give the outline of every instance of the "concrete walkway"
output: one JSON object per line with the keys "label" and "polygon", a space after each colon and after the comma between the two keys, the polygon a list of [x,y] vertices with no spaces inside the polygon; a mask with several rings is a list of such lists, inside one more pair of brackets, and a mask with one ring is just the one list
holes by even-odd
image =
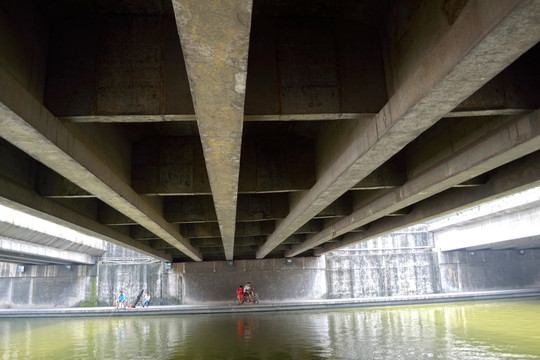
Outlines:
{"label": "concrete walkway", "polygon": [[258,304],[216,303],[211,303],[192,305],[176,305],[141,307],[126,309],[115,309],[111,307],[61,308],[36,308],[0,309],[0,318],[84,317],[139,316],[156,315],[202,314],[221,313],[237,313],[283,311],[313,310],[345,308],[374,307],[437,303],[465,301],[475,301],[499,299],[524,298],[531,297],[540,298],[540,288],[530,288],[532,289],[486,291],[480,292],[433,294],[396,297],[386,297],[351,299],[317,300],[304,300],[296,302],[268,302],[262,301]]}

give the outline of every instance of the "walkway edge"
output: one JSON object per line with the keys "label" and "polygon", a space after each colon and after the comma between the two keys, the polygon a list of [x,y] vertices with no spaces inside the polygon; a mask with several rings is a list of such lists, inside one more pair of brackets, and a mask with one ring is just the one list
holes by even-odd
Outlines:
{"label": "walkway edge", "polygon": [[540,298],[540,288],[533,288],[529,289],[489,291],[460,293],[452,293],[388,297],[352,299],[317,300],[306,300],[295,302],[279,302],[239,305],[235,303],[227,304],[173,305],[117,310],[107,307],[69,308],[40,308],[0,309],[0,318],[88,317],[144,316],[194,314],[231,313],[240,313],[309,310],[380,307],[470,301],[476,301],[519,298]]}

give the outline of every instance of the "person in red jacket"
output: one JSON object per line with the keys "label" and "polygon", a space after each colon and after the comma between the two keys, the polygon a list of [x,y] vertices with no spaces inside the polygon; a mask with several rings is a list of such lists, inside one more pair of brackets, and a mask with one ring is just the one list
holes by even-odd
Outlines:
{"label": "person in red jacket", "polygon": [[244,290],[242,285],[241,285],[236,289],[237,293],[238,303],[241,304],[243,303]]}

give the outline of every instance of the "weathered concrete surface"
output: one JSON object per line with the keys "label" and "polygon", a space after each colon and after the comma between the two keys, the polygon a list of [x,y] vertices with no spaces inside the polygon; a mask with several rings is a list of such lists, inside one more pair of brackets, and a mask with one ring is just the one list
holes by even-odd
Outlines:
{"label": "weathered concrete surface", "polygon": [[[231,262],[195,262],[166,264],[126,249],[111,246],[107,255],[95,267],[74,266],[69,269],[64,267],[28,266],[20,273],[15,264],[2,264],[0,282],[8,291],[0,301],[0,307],[49,307],[76,306],[81,304],[111,307],[120,290],[125,292],[131,305],[141,290],[152,293],[152,306],[167,305],[212,306],[235,303],[235,289],[249,281],[254,285],[261,302],[273,304],[271,310],[280,310],[279,306],[287,303],[312,304],[319,302],[324,305],[378,302],[383,298],[390,303],[408,298],[435,301],[469,296],[466,292],[511,290],[519,292],[538,287],[540,283],[539,249],[511,250],[437,252],[425,225],[395,233],[330,254],[324,257],[294,258],[287,262],[283,259],[239,260]],[[66,298],[56,299],[58,295],[73,289],[77,290]]]}
{"label": "weathered concrete surface", "polygon": [[[531,187],[540,180],[533,159],[540,149],[531,132],[515,116],[536,116],[539,107],[540,7],[536,0],[467,1],[425,0],[262,1],[234,0],[226,2],[169,0],[69,1],[58,0],[38,1],[3,1],[0,10],[0,137],[0,202],[30,212],[175,263],[195,261],[251,260],[259,258],[309,257],[356,243],[498,195]],[[506,149],[485,146],[485,136],[515,121],[507,130]],[[502,181],[503,168],[512,173]],[[275,222],[259,227],[258,221]]]}
{"label": "weathered concrete surface", "polygon": [[526,204],[513,206],[486,214],[481,214],[482,209],[478,210],[479,214],[468,220],[465,213],[461,222],[450,223],[445,226],[443,221],[431,229],[436,247],[442,251],[462,250],[471,251],[493,249],[514,249],[518,251],[537,247],[540,241],[540,231],[538,224],[540,217],[540,196],[538,192],[523,192],[524,200],[528,197]]}
{"label": "weathered concrete surface", "polygon": [[53,247],[30,243],[29,242],[0,237],[0,260],[15,263],[50,264],[79,264],[92,265],[96,263],[98,257],[79,252],[55,248]]}
{"label": "weathered concrete surface", "polygon": [[508,250],[477,250],[473,252],[461,251],[442,252],[439,256],[442,286],[444,292],[480,291],[497,287],[501,289],[535,287],[540,286],[540,268],[538,260],[540,253],[538,249],[517,250],[512,249]]}
{"label": "weathered concrete surface", "polygon": [[252,0],[202,1],[182,1],[172,0],[179,36],[186,61],[186,67],[192,93],[193,101],[207,168],[208,174],[221,234],[226,260],[232,260],[234,255],[234,243],[236,207],[238,188],[244,105],[246,86],[250,27],[251,27]]}
{"label": "weathered concrete surface", "polygon": [[462,183],[468,179],[474,178],[503,164],[529,154],[540,148],[540,112],[536,111],[530,114],[518,116],[508,123],[496,128],[492,131],[482,132],[473,140],[459,144],[451,144],[452,152],[448,154],[443,161],[430,161],[434,164],[429,167],[422,164],[420,169],[411,174],[407,182],[401,186],[387,192],[377,199],[363,206],[358,207],[354,212],[338,221],[317,234],[307,238],[302,244],[295,246],[285,254],[289,257],[295,256],[309,249],[398,210],[418,202],[449,188]]}
{"label": "weathered concrete surface", "polygon": [[142,222],[146,228],[161,235],[167,241],[187,253],[195,260],[202,260],[201,255],[181,235],[176,229],[166,222],[155,208],[147,201],[134,192],[117,174],[104,163],[23,88],[16,81],[3,67],[0,71],[1,82],[7,86],[2,88],[10,94],[2,95],[3,102],[0,106],[0,123],[3,137],[65,177],[101,199],[106,203],[124,213],[128,216]]}
{"label": "weathered concrete surface", "polygon": [[416,205],[409,214],[399,217],[388,217],[374,222],[369,228],[362,232],[350,233],[345,236],[339,241],[325,244],[323,248],[315,251],[316,254],[320,255],[364,241],[388,234],[403,228],[405,224],[418,224],[428,220],[448,215],[494,199],[504,195],[509,195],[527,189],[531,186],[540,186],[540,169],[537,165],[540,160],[540,153],[535,152],[505,166],[501,167],[490,173],[490,177],[484,186],[464,188],[453,188],[423,201]]}
{"label": "weathered concrete surface", "polygon": [[[510,1],[495,12],[468,3],[456,24],[425,52],[426,56],[414,58],[413,70],[397,88],[393,95],[377,115],[366,123],[361,123],[349,128],[338,129],[333,137],[325,140],[325,154],[319,164],[318,181],[310,191],[294,199],[295,205],[288,216],[257,252],[257,257],[262,258],[300,226],[375,169],[377,165],[384,162],[450,111],[504,68],[510,62],[516,59],[521,51],[510,45],[521,44],[527,49],[539,40],[535,35],[531,36],[528,31],[518,32],[513,31],[517,21],[537,22],[536,15],[530,12],[539,10],[535,3],[524,4],[513,9],[516,3]],[[491,50],[495,43],[499,51],[496,58],[491,57]],[[438,64],[429,67],[425,64]]]}
{"label": "weathered concrete surface", "polygon": [[24,266],[21,273],[18,266],[14,264],[0,263],[0,286],[3,290],[0,294],[0,308],[43,308],[70,307],[78,305],[85,301],[90,301],[95,307],[95,266],[74,265],[69,268],[63,265],[39,266]]}

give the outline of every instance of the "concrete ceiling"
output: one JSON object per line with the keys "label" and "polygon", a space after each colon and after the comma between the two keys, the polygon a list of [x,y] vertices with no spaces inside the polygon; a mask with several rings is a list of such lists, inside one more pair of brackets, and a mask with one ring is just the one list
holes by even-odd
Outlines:
{"label": "concrete ceiling", "polygon": [[0,9],[0,203],[168,261],[201,261],[308,256],[316,256],[492,199],[540,184],[540,1],[529,0],[463,1],[432,0],[378,1],[186,0],[26,0],[16,2],[1,0]]}

